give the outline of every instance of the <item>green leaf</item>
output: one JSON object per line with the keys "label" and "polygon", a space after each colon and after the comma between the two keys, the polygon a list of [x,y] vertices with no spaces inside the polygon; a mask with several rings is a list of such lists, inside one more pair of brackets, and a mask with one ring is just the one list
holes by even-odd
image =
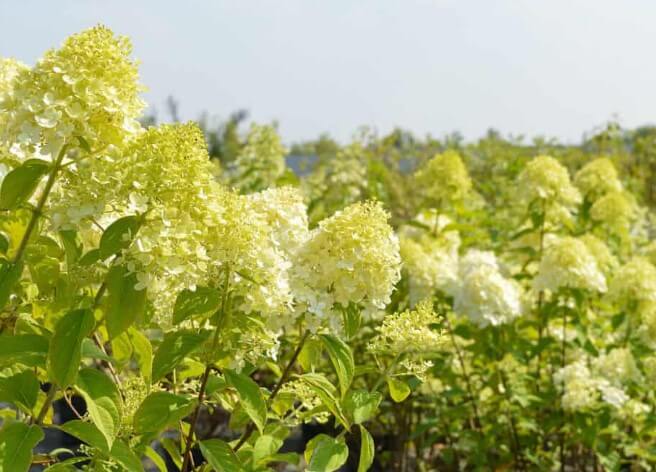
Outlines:
{"label": "green leaf", "polygon": [[274,455],[279,450],[283,443],[283,440],[274,436],[265,434],[257,438],[253,448],[253,462],[257,465]]}
{"label": "green leaf", "polygon": [[349,339],[356,335],[360,327],[362,319],[361,310],[355,304],[351,304],[343,311],[344,331],[347,338]]}
{"label": "green leaf", "polygon": [[352,382],[355,370],[355,365],[352,352],[348,345],[338,338],[331,335],[320,335],[320,338],[326,348],[338,378],[342,397],[346,394]]}
{"label": "green leaf", "polygon": [[203,456],[214,470],[218,472],[240,472],[244,470],[238,458],[227,443],[218,439],[209,439],[199,443]]}
{"label": "green leaf", "polygon": [[58,428],[71,436],[73,436],[87,444],[100,450],[105,454],[109,454],[110,450],[110,446],[106,438],[96,426],[90,422],[79,420],[73,420],[65,423]]}
{"label": "green leaf", "polygon": [[119,253],[130,245],[136,234],[141,224],[141,219],[137,216],[132,215],[120,218],[112,223],[102,234],[99,246],[100,254],[100,258],[105,259]]}
{"label": "green leaf", "polygon": [[241,400],[240,405],[255,424],[261,434],[266,424],[267,414],[267,408],[265,399],[258,385],[248,376],[226,369],[224,375],[227,383],[236,389]]}
{"label": "green leaf", "polygon": [[195,406],[195,401],[186,397],[163,391],[152,393],[142,402],[134,416],[133,423],[136,433],[155,433],[164,429],[168,426],[178,422],[189,414]]}
{"label": "green leaf", "polygon": [[39,382],[33,370],[27,370],[6,378],[0,378],[0,402],[8,402],[20,407],[26,412],[30,413],[36,404],[39,388]]}
{"label": "green leaf", "polygon": [[30,367],[44,367],[49,347],[49,340],[43,336],[32,334],[22,334],[20,335],[10,335],[0,336],[0,368],[21,364]]}
{"label": "green leaf", "polygon": [[387,382],[389,389],[390,394],[393,400],[398,403],[404,401],[408,397],[411,392],[410,388],[405,382],[392,378],[388,378]]}
{"label": "green leaf", "polygon": [[19,281],[23,271],[23,262],[19,261],[16,263],[11,263],[4,259],[0,259],[0,309],[4,308],[7,303],[15,285]]}
{"label": "green leaf", "polygon": [[29,426],[23,423],[8,423],[0,432],[0,471],[7,472],[26,472],[29,470],[32,458],[32,451],[37,444],[43,439],[44,435],[42,431],[38,426],[34,425]]}
{"label": "green leaf", "polygon": [[104,360],[108,362],[115,362],[115,360],[104,352],[89,338],[85,338],[82,342],[81,350],[81,354],[82,358],[93,359],[97,359]]}
{"label": "green leaf", "polygon": [[298,358],[298,363],[300,364],[304,371],[310,372],[314,370],[314,367],[319,365],[321,361],[323,349],[322,342],[314,338],[308,338],[301,351]]}
{"label": "green leaf", "polygon": [[137,282],[137,278],[136,273],[129,273],[125,267],[121,266],[114,266],[110,270],[107,276],[107,288],[108,294],[106,306],[106,323],[107,329],[110,339],[117,337],[125,331],[137,320],[143,315],[146,305],[146,289],[139,290],[135,289]]}
{"label": "green leaf", "polygon": [[47,361],[47,367],[49,378],[56,382],[60,387],[65,388],[75,383],[81,359],[81,348],[82,342],[93,330],[95,322],[92,312],[88,309],[81,309],[68,312],[57,322],[53,336],[50,343]]}
{"label": "green leaf", "polygon": [[[307,445],[305,455],[310,457],[306,471],[309,472],[332,472],[337,470],[345,463],[348,458],[348,448],[344,442],[325,435],[321,434],[312,439]],[[308,455],[308,448],[310,452]]]}
{"label": "green leaf", "polygon": [[133,354],[143,377],[147,383],[151,383],[153,358],[152,351],[152,345],[146,336],[138,330],[131,327],[128,331],[128,335],[133,347]]}
{"label": "green leaf", "polygon": [[173,370],[184,358],[200,347],[207,337],[205,334],[198,334],[191,331],[184,330],[180,331],[173,331],[166,334],[162,342],[155,353],[152,365],[153,372],[152,381],[156,382]]}
{"label": "green leaf", "polygon": [[361,444],[359,461],[358,468],[357,472],[366,472],[370,468],[373,463],[374,458],[375,454],[375,446],[374,441],[372,437],[368,431],[360,424]]}
{"label": "green leaf", "polygon": [[78,244],[76,232],[71,230],[63,230],[59,232],[59,236],[65,251],[67,264],[69,268],[79,259],[82,253],[82,247]]}
{"label": "green leaf", "polygon": [[167,453],[169,457],[178,469],[182,469],[182,454],[179,448],[179,444],[171,438],[167,437],[160,438],[160,441],[162,446]]}
{"label": "green leaf", "polygon": [[357,390],[349,392],[349,393],[343,403],[345,411],[353,420],[354,424],[360,424],[370,419],[375,413],[382,399],[382,395],[378,392],[369,392],[366,390]]}
{"label": "green leaf", "polygon": [[133,451],[130,447],[121,440],[114,441],[114,443],[110,453],[110,457],[120,463],[127,471],[134,472],[143,472],[143,466],[140,459]]}
{"label": "green leaf", "polygon": [[218,310],[221,299],[220,293],[216,289],[209,287],[197,287],[195,291],[185,289],[177,296],[173,314],[173,323],[177,324],[192,316],[201,315]]}
{"label": "green leaf", "polygon": [[89,368],[83,368],[79,373],[76,388],[85,401],[89,415],[94,424],[106,439],[108,445],[111,447],[120,427],[121,417],[121,398],[116,386],[112,380],[101,371]]}
{"label": "green leaf", "polygon": [[47,173],[50,166],[48,162],[36,159],[30,159],[8,173],[2,182],[0,190],[0,208],[7,209],[13,209],[19,206],[30,198],[36,189],[41,178]]}
{"label": "green leaf", "polygon": [[306,383],[321,400],[323,404],[347,430],[350,430],[350,425],[340,406],[335,397],[336,389],[323,375],[309,373],[300,377],[301,380]]}
{"label": "green leaf", "polygon": [[157,468],[161,472],[167,472],[168,470],[164,458],[157,453],[150,445],[145,448],[145,455]]}

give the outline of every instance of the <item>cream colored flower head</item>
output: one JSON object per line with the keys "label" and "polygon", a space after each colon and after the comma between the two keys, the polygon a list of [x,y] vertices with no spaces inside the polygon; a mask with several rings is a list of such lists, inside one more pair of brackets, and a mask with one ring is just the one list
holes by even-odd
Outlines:
{"label": "cream colored flower head", "polygon": [[430,298],[418,303],[414,309],[386,316],[378,329],[377,334],[371,342],[368,348],[373,352],[394,356],[404,353],[414,353],[435,352],[441,350],[447,342],[446,334],[442,331],[430,327],[440,321],[434,310]]}
{"label": "cream colored flower head", "polygon": [[458,279],[458,254],[446,250],[438,241],[427,238],[417,240],[401,235],[400,242],[400,252],[403,263],[403,268],[408,277],[410,302],[412,305],[425,298],[432,296],[436,290],[452,295],[457,287]]}
{"label": "cream colored flower head", "polygon": [[589,162],[576,173],[574,182],[584,196],[593,202],[605,194],[612,192],[617,192],[622,190],[622,185],[620,181],[616,170],[612,162],[609,158],[602,157]]}
{"label": "cream colored flower head", "polygon": [[460,280],[454,296],[454,311],[469,318],[475,324],[481,327],[489,325],[498,326],[509,322],[521,314],[521,289],[515,281],[505,278],[501,273],[494,253],[472,250],[460,260]]}
{"label": "cream colored flower head", "polygon": [[607,275],[613,271],[619,264],[617,259],[603,240],[590,233],[587,233],[580,237],[580,238],[596,260],[599,268]]}
{"label": "cream colored flower head", "polygon": [[546,241],[544,252],[540,262],[537,276],[533,279],[533,285],[536,290],[548,290],[555,292],[561,288],[571,288],[605,292],[607,288],[605,277],[599,267],[595,258],[591,253],[585,243],[579,239],[571,237],[553,237]]}
{"label": "cream colored flower head", "polygon": [[302,309],[321,318],[329,317],[336,303],[344,307],[352,303],[358,304],[371,311],[384,308],[390,301],[390,296],[400,276],[401,259],[399,253],[399,240],[388,223],[388,214],[379,202],[368,202],[354,204],[319,223],[306,244],[301,247],[294,259],[293,274],[293,286],[296,299]]}
{"label": "cream colored flower head", "polygon": [[581,196],[578,190],[572,185],[567,169],[553,157],[542,155],[530,160],[519,176],[519,196],[524,202],[529,203],[539,200],[544,201],[546,205],[570,209],[581,202]]}
{"label": "cream colored flower head", "polygon": [[638,206],[633,196],[626,192],[618,191],[608,193],[597,200],[590,209],[590,215],[593,220],[606,226],[612,231],[622,234],[629,231],[631,224],[638,216]]}
{"label": "cream colored flower head", "polygon": [[274,186],[277,179],[282,176],[285,170],[285,157],[288,150],[282,145],[280,137],[273,126],[265,125],[258,125],[254,123],[250,128],[245,146],[241,150],[229,172],[231,184],[244,193],[248,193],[265,189]]}
{"label": "cream colored flower head", "polygon": [[468,195],[472,187],[472,183],[467,170],[459,154],[453,150],[448,150],[441,154],[438,154],[425,164],[415,175],[415,179],[424,199],[430,200],[439,204],[461,200]]}
{"label": "cream colored flower head", "polygon": [[127,37],[117,37],[105,26],[96,26],[68,38],[60,48],[46,52],[33,68],[19,73],[14,82],[14,91],[12,99],[3,101],[2,110],[8,114],[6,139],[10,142],[12,152],[20,158],[55,154],[64,142],[71,147],[83,148],[78,138],[82,138],[94,150],[100,150],[109,145],[120,145],[140,128],[136,120],[144,109],[144,101],[138,96],[143,89],[138,80],[137,63],[130,58],[132,47]]}
{"label": "cream colored flower head", "polygon": [[651,302],[656,301],[656,267],[645,258],[637,257],[625,264],[618,269],[611,280],[609,295],[615,300],[623,304],[634,302]]}
{"label": "cream colored flower head", "polygon": [[29,68],[23,63],[12,58],[0,58],[0,111],[4,107],[3,102],[12,100],[15,86],[15,81],[19,74],[28,70]]}

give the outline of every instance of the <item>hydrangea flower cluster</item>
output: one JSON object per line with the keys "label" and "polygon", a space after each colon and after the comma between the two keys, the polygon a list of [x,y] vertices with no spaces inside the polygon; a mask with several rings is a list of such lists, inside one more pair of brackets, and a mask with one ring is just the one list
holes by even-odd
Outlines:
{"label": "hydrangea flower cluster", "polygon": [[575,175],[574,182],[586,199],[594,202],[600,197],[608,193],[622,191],[622,185],[618,177],[617,172],[612,162],[609,158],[603,157],[592,160],[579,170]]}
{"label": "hydrangea flower cluster", "polygon": [[286,148],[282,145],[280,137],[273,126],[252,124],[245,145],[238,155],[229,172],[231,183],[243,192],[248,193],[275,186],[277,179],[282,176],[285,170],[285,162],[284,158],[287,152]]}
{"label": "hydrangea flower cluster", "polygon": [[454,299],[454,309],[457,313],[468,316],[473,323],[482,327],[489,325],[496,326],[507,323],[521,314],[521,290],[519,285],[512,280],[506,278],[501,274],[499,266],[495,256],[492,252],[486,252],[471,250],[460,260],[459,274],[460,278]]}
{"label": "hydrangea flower cluster", "polygon": [[75,138],[82,137],[93,150],[100,150],[111,145],[120,145],[140,128],[136,120],[144,108],[144,103],[138,94],[143,90],[138,81],[137,64],[129,58],[132,47],[127,37],[116,37],[108,28],[98,26],[69,37],[59,49],[48,51],[33,68],[20,70],[13,80],[14,93],[5,96],[0,109],[6,116],[5,140],[12,142],[11,153],[21,159],[42,156],[55,156],[64,143],[72,148],[82,146]]}
{"label": "hydrangea flower cluster", "polygon": [[645,258],[637,256],[619,268],[615,273],[610,283],[609,296],[623,306],[627,307],[633,304],[641,304],[645,303],[656,302],[656,267]]}
{"label": "hydrangea flower cluster", "polygon": [[320,222],[318,227],[313,230],[308,241],[297,253],[293,267],[293,287],[300,309],[305,310],[321,319],[329,318],[337,304],[345,308],[350,302],[362,305],[367,313],[384,308],[389,303],[391,293],[400,276],[399,240],[387,222],[388,216],[379,203],[370,202],[355,204]]}
{"label": "hydrangea flower cluster", "polygon": [[550,222],[560,222],[569,220],[572,210],[581,200],[581,196],[577,188],[571,183],[569,173],[563,165],[551,156],[541,155],[529,161],[519,176],[519,195],[527,205],[537,201],[543,203],[546,220]]}
{"label": "hydrangea flower cluster", "polygon": [[605,276],[599,268],[597,261],[583,241],[573,237],[552,237],[547,240],[542,258],[539,264],[538,274],[533,281],[533,287],[537,290],[547,290],[555,292],[562,288],[582,289],[600,292],[606,292],[607,288]]}
{"label": "hydrangea flower cluster", "polygon": [[422,192],[422,197],[438,205],[449,202],[461,200],[467,196],[471,190],[472,184],[467,169],[458,153],[452,150],[449,150],[441,154],[438,154],[425,164],[415,175],[416,182]]}
{"label": "hydrangea flower cluster", "polygon": [[413,309],[387,316],[383,320],[382,325],[378,328],[376,337],[369,343],[369,348],[372,352],[381,353],[397,356],[403,353],[414,353],[435,352],[441,350],[447,342],[446,334],[441,330],[434,329],[432,325],[439,323],[439,318],[433,309],[430,298],[422,301]]}
{"label": "hydrangea flower cluster", "polygon": [[423,299],[431,296],[438,290],[450,295],[454,294],[458,281],[458,251],[461,243],[458,231],[445,229],[452,222],[448,217],[427,211],[419,214],[414,221],[423,228],[412,225],[405,225],[399,231],[401,257],[403,261],[403,268],[409,280],[409,293],[410,301],[413,305]]}

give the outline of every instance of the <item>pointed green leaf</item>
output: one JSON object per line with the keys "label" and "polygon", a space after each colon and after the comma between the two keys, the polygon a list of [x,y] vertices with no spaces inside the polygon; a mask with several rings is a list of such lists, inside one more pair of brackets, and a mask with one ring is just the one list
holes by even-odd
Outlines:
{"label": "pointed green leaf", "polygon": [[131,327],[128,331],[128,335],[133,347],[133,354],[141,373],[147,383],[151,383],[153,358],[152,349],[152,345],[146,336],[138,330]]}
{"label": "pointed green leaf", "polygon": [[392,378],[388,378],[387,382],[389,389],[390,394],[393,400],[398,403],[404,401],[408,397],[411,392],[410,387],[403,381]]}
{"label": "pointed green leaf", "polygon": [[357,390],[349,392],[344,401],[343,405],[345,412],[353,419],[353,423],[360,424],[370,419],[375,413],[382,399],[382,395],[378,392],[369,392],[366,390]]}
{"label": "pointed green leaf", "polygon": [[26,412],[30,413],[36,404],[39,387],[39,382],[33,370],[27,370],[6,378],[0,378],[0,402],[8,402],[20,407]]}
{"label": "pointed green leaf", "polygon": [[199,443],[203,456],[214,470],[218,472],[241,472],[244,470],[238,458],[227,443],[218,439],[209,439]]}
{"label": "pointed green leaf", "polygon": [[306,383],[321,400],[323,404],[347,430],[350,430],[350,424],[335,396],[336,390],[334,386],[322,375],[309,373],[300,377],[302,381]]}
{"label": "pointed green leaf", "polygon": [[19,206],[30,198],[36,189],[42,177],[47,173],[50,166],[48,162],[36,159],[30,159],[8,173],[3,180],[0,189],[0,208],[7,209],[13,209]]}
{"label": "pointed green leaf", "polygon": [[375,446],[374,441],[372,437],[368,431],[360,424],[361,442],[360,455],[359,459],[358,472],[367,472],[373,463],[374,458],[375,454]]}
{"label": "pointed green leaf", "polygon": [[218,309],[221,299],[219,291],[210,287],[202,287],[198,286],[195,291],[184,289],[177,297],[175,304],[173,315],[173,323],[178,324],[191,316],[200,315],[216,311]]}
{"label": "pointed green leaf", "polygon": [[22,364],[29,367],[44,367],[49,347],[49,340],[43,336],[31,334],[24,334],[20,335],[8,335],[0,336],[0,368],[4,368],[10,366],[18,364]]}
{"label": "pointed green leaf", "polygon": [[227,383],[236,389],[241,400],[240,405],[255,424],[261,433],[266,425],[267,412],[267,408],[265,399],[258,385],[248,376],[226,369],[224,373]]}
{"label": "pointed green leaf", "polygon": [[105,454],[109,454],[110,450],[110,446],[106,438],[103,434],[93,423],[80,420],[73,420],[65,423],[58,428],[68,434],[75,437],[87,444],[100,450]]}
{"label": "pointed green leaf", "polygon": [[321,335],[320,337],[327,350],[332,363],[337,375],[339,382],[342,397],[345,395],[349,388],[354,376],[355,366],[353,355],[349,346],[340,339],[331,335]]}
{"label": "pointed green leaf", "polygon": [[71,311],[62,317],[56,325],[54,333],[50,343],[47,361],[47,367],[49,378],[56,382],[60,387],[65,388],[75,383],[81,359],[81,350],[82,342],[93,330],[95,322],[92,312],[88,309],[80,309]]}
{"label": "pointed green leaf", "polygon": [[178,422],[189,414],[193,409],[195,405],[195,401],[186,397],[163,391],[152,393],[142,402],[134,416],[133,423],[136,433],[142,433],[159,432],[168,426]]}
{"label": "pointed green leaf", "polygon": [[346,461],[348,457],[348,448],[344,442],[322,434],[318,436],[308,443],[306,451],[306,458],[308,454],[307,448],[311,450],[310,459],[306,471],[309,472],[333,472],[340,468]]}
{"label": "pointed green leaf", "polygon": [[103,259],[119,253],[122,250],[130,245],[140,227],[141,221],[139,217],[133,215],[120,218],[107,227],[101,237],[99,246],[100,256]]}
{"label": "pointed green leaf", "polygon": [[113,381],[101,371],[89,368],[83,368],[79,373],[76,388],[84,399],[91,419],[94,424],[106,439],[108,445],[111,446],[119,430],[121,418],[121,398],[117,388]]}
{"label": "pointed green leaf", "polygon": [[137,290],[135,287],[138,281],[135,273],[129,273],[125,267],[119,266],[114,266],[110,270],[107,276],[107,282],[106,323],[107,329],[110,339],[117,337],[125,331],[136,321],[141,318],[145,310],[146,304],[146,289]]}
{"label": "pointed green leaf", "polygon": [[200,347],[207,337],[206,334],[198,334],[192,331],[184,330],[180,331],[173,331],[166,334],[162,342],[155,353],[152,365],[153,372],[152,381],[156,382],[169,373],[187,356]]}
{"label": "pointed green leaf", "polygon": [[121,464],[128,472],[143,472],[143,466],[140,459],[133,451],[130,447],[121,440],[116,440],[113,445],[110,453],[110,457]]}
{"label": "pointed green leaf", "polygon": [[23,423],[9,423],[4,426],[0,433],[0,471],[13,472],[26,472],[29,470],[32,458],[32,451],[37,444],[43,439],[44,435],[42,431],[38,426],[32,425],[29,426]]}

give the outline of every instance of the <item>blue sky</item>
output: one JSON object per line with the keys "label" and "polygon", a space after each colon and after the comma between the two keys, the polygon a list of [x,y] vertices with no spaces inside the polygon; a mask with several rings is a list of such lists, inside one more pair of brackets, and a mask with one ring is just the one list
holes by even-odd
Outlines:
{"label": "blue sky", "polygon": [[203,109],[223,118],[239,107],[249,109],[252,118],[261,122],[278,120],[285,141],[314,138],[324,131],[344,141],[361,125],[371,125],[383,133],[397,125],[418,133],[438,136],[457,130],[472,140],[492,126],[506,134],[547,135],[571,142],[616,115],[626,127],[656,122],[656,62],[653,58],[656,41],[656,2],[633,0],[476,0],[234,0],[230,1],[114,0],[0,0],[0,54],[33,63],[45,49],[59,44],[69,34],[101,22],[132,38],[136,55],[142,62],[141,75],[149,90],[144,97],[163,115],[165,98],[170,94],[179,99],[183,119],[197,118]]}

